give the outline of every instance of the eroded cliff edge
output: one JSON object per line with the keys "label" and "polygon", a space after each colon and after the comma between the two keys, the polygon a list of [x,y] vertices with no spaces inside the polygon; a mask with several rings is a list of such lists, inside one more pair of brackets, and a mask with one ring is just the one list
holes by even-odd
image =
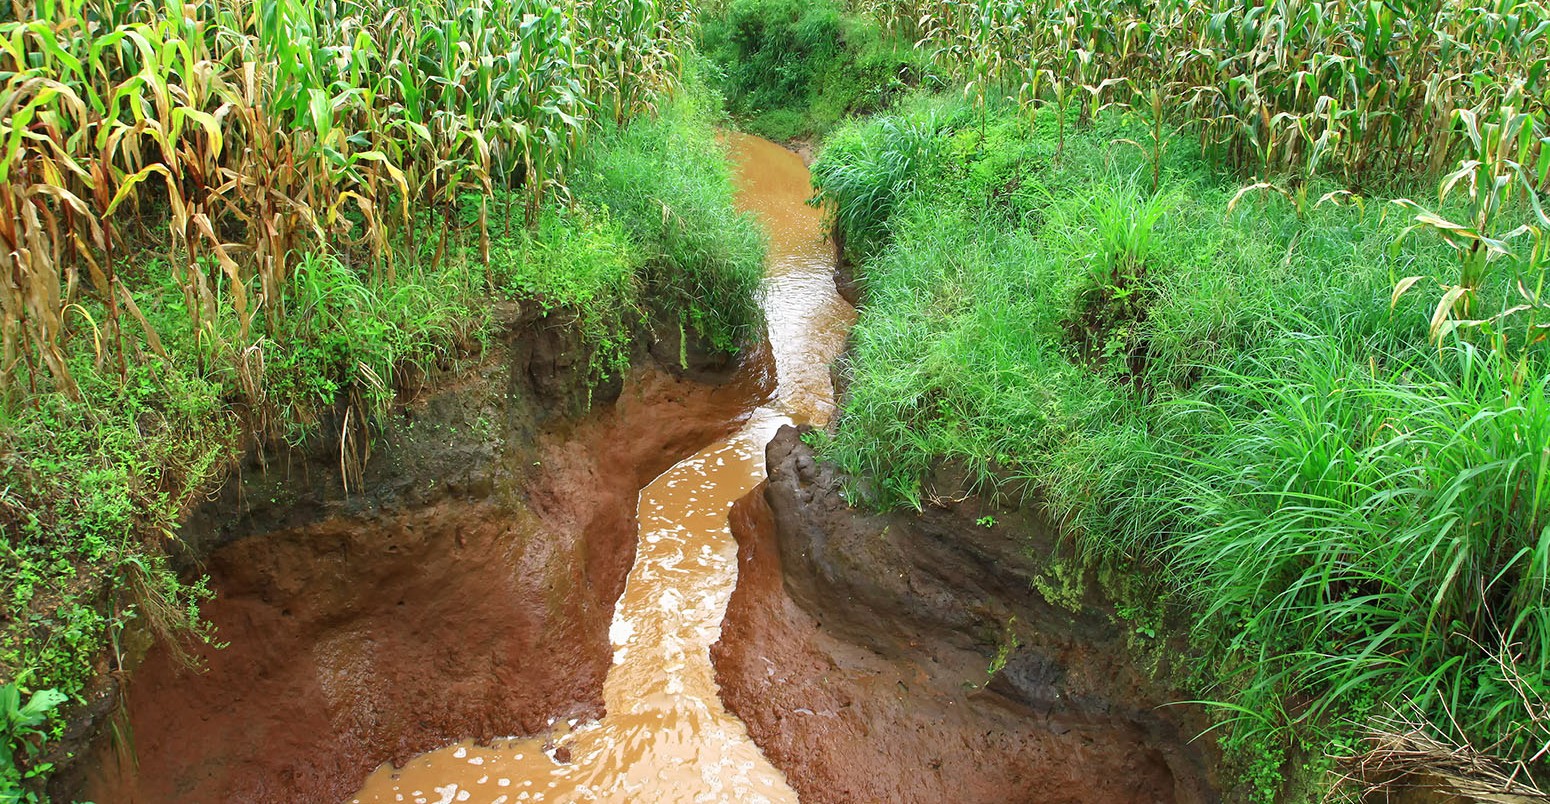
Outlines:
{"label": "eroded cliff edge", "polygon": [[204,609],[225,647],[198,646],[187,660],[165,640],[126,646],[122,670],[108,667],[94,716],[80,719],[73,742],[85,760],[67,764],[52,788],[61,801],[84,795],[99,802],[342,801],[373,768],[461,739],[541,732],[556,718],[599,716],[609,656],[608,625],[634,555],[637,489],[673,463],[738,426],[742,416],[770,392],[768,356],[754,349],[741,359],[651,335],[658,330],[680,337],[677,326],[641,329],[631,372],[599,382],[588,376],[588,351],[564,313],[543,315],[534,306],[509,310],[497,340],[475,367],[403,407],[375,435],[369,457],[347,493],[339,438],[322,438],[300,449],[250,453],[219,494],[194,512],[184,529],[181,557],[188,573],[206,572],[216,596]]}
{"label": "eroded cliff edge", "polygon": [[739,542],[740,582],[713,653],[724,700],[806,801],[1121,802],[1215,802],[1207,746],[1189,740],[1203,727],[1184,709],[1157,708],[1179,698],[1136,665],[1127,636],[1094,583],[1059,604],[1046,599],[1056,534],[1034,507],[994,509],[973,494],[947,494],[925,511],[875,514],[847,506],[835,468],[818,462],[795,428],[783,428],[767,449],[769,481],[733,508],[733,530]]}

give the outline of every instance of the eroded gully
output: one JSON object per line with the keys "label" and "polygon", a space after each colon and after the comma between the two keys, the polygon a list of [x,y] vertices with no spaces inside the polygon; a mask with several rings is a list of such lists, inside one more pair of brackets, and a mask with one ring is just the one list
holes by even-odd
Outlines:
{"label": "eroded gully", "polygon": [[749,415],[743,429],[670,468],[639,493],[639,530],[636,558],[609,630],[614,653],[604,686],[605,718],[587,723],[560,721],[548,736],[481,743],[466,742],[418,756],[399,769],[386,764],[368,779],[351,802],[435,802],[616,801],[796,801],[782,774],[764,758],[744,727],[722,704],[709,654],[737,580],[737,547],[728,528],[729,508],[763,481],[765,445],[784,423],[825,424],[835,412],[829,367],[842,350],[855,313],[834,289],[832,248],[824,237],[823,214],[805,203],[810,194],[809,175],[799,156],[760,139],[733,134],[730,143],[738,174],[738,205],[758,216],[770,234],[770,252],[762,296],[778,380],[773,397]]}

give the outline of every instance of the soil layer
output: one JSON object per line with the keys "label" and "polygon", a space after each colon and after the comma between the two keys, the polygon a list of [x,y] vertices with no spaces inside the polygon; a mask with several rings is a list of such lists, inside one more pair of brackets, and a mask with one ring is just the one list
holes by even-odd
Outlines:
{"label": "soil layer", "polygon": [[725,357],[694,355],[669,371],[642,354],[631,377],[588,390],[580,371],[587,363],[564,322],[514,320],[503,348],[473,376],[406,409],[386,430],[367,465],[361,494],[345,495],[325,445],[234,484],[189,522],[190,564],[200,555],[216,597],[204,609],[226,647],[194,650],[195,670],[164,644],[152,648],[124,688],[118,729],[101,729],[96,763],[61,780],[99,803],[343,801],[374,768],[464,738],[541,732],[558,718],[601,716],[603,679],[611,659],[608,626],[635,553],[635,495],[655,474],[739,426],[743,416],[769,393],[767,368],[741,372],[735,384],[716,386],[687,377],[715,375]]}
{"label": "soil layer", "polygon": [[868,514],[848,506],[841,497],[842,477],[815,459],[794,428],[784,428],[767,449],[769,481],[734,507],[731,526],[739,541],[739,582],[713,654],[724,699],[806,802],[1215,802],[1204,749],[1187,741],[1195,732],[1158,704],[1174,699],[1128,660],[1127,638],[1095,593],[1056,606],[1035,590],[1054,550],[1053,533],[1032,510],[993,510],[969,494],[952,496],[920,513]]}

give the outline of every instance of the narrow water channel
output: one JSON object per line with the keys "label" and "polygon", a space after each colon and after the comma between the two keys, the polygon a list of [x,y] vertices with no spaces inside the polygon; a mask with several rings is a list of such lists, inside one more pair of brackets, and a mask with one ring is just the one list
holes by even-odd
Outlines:
{"label": "narrow water channel", "polygon": [[610,628],[615,656],[604,686],[607,716],[597,723],[559,723],[548,737],[509,740],[488,745],[460,744],[416,757],[401,769],[383,765],[349,801],[427,804],[477,803],[506,804],[531,801],[780,802],[797,799],[780,772],[764,758],[742,724],[722,706],[709,655],[737,579],[736,547],[726,520],[732,503],[752,490],[764,477],[764,446],[783,423],[827,423],[835,409],[828,367],[841,351],[856,313],[834,289],[832,248],[826,239],[821,212],[805,205],[811,191],[807,169],[797,155],[765,140],[731,133],[730,146],[738,175],[738,206],[757,215],[770,233],[770,251],[762,296],[777,375],[776,395],[749,416],[745,428],[674,466],[639,493],[637,557]]}

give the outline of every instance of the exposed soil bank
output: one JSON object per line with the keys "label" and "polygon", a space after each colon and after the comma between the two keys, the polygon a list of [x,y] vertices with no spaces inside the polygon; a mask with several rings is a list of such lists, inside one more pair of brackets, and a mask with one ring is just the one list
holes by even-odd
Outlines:
{"label": "exposed soil bank", "polygon": [[[1031,511],[988,511],[975,498],[961,497],[920,514],[871,515],[845,505],[834,468],[818,464],[793,428],[784,428],[767,449],[769,482],[734,508],[731,525],[739,541],[740,582],[713,654],[724,699],[799,793],[808,802],[1215,802],[1203,747],[1188,743],[1194,727],[1175,722],[1182,712],[1154,707],[1173,698],[1129,663],[1125,637],[1092,594],[1069,609],[1049,603],[1033,586],[1053,549],[1052,532]],[[975,521],[992,512],[998,524],[987,528]],[[1013,534],[1035,534],[1030,545],[1013,539]],[[999,653],[1005,667],[990,676]]]}
{"label": "exposed soil bank", "polygon": [[[767,356],[732,384],[716,386],[678,375],[725,376],[728,360],[686,347],[689,366],[665,370],[643,353],[632,376],[593,391],[591,412],[576,419],[563,416],[586,406],[585,357],[565,323],[523,315],[510,322],[505,342],[475,375],[410,407],[382,434],[365,471],[363,494],[343,496],[337,443],[320,445],[263,475],[252,468],[188,523],[191,559],[201,555],[217,596],[205,609],[227,648],[196,651],[206,670],[190,670],[159,645],[133,671],[123,697],[137,766],[121,761],[105,727],[98,742],[100,762],[80,794],[99,802],[325,802],[345,799],[374,768],[462,738],[539,732],[554,718],[601,715],[603,680],[612,655],[607,631],[635,551],[635,493],[669,465],[737,427],[743,415],[768,394]],[[65,799],[82,786],[80,771],[60,775],[55,792]]]}

